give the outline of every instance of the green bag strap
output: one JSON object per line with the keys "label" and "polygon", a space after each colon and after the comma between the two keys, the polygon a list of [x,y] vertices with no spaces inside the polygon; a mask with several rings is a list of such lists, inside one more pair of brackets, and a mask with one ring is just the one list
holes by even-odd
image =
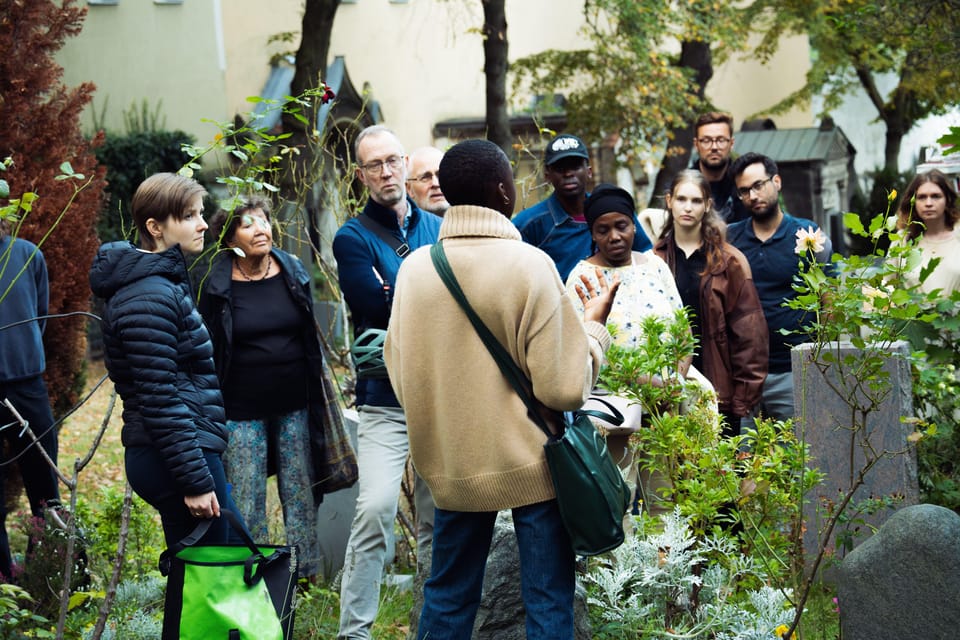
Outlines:
{"label": "green bag strap", "polygon": [[[529,391],[531,384],[520,368],[503,346],[486,326],[469,303],[447,259],[441,240],[432,245],[430,252],[432,261],[441,279],[454,298],[462,308],[503,374],[527,407],[529,413],[536,424],[550,438],[558,437],[551,432],[539,410],[540,406]],[[592,410],[583,410],[582,412],[608,421],[613,424],[622,424],[623,416],[616,408],[600,398],[594,398],[611,409],[614,415],[606,415],[601,412]]]}

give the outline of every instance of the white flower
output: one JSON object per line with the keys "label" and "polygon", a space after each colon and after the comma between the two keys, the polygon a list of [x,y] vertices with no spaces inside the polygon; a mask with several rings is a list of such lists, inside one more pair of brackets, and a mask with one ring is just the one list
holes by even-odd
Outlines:
{"label": "white flower", "polygon": [[821,229],[818,229],[814,232],[809,229],[801,229],[797,229],[796,236],[797,240],[795,250],[796,254],[803,255],[809,251],[816,253],[821,252],[824,248],[826,238]]}

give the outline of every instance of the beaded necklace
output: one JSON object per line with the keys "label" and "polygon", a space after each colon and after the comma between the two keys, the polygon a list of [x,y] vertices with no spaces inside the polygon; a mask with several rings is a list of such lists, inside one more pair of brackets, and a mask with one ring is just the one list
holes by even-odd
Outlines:
{"label": "beaded necklace", "polygon": [[[264,280],[269,272],[271,268],[272,264],[272,257],[269,253],[266,267],[262,275],[256,279],[260,280]],[[245,278],[246,281],[253,281],[254,279],[249,276],[245,271],[242,266],[239,260],[234,260],[240,274]]]}

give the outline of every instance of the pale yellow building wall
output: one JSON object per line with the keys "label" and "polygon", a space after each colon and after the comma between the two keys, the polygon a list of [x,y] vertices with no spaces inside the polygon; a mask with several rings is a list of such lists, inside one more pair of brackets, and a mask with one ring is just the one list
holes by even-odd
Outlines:
{"label": "pale yellow building wall", "polygon": [[[270,35],[301,29],[303,0],[186,0],[180,5],[157,5],[149,0],[120,0],[116,6],[91,6],[80,36],[68,40],[58,58],[65,69],[64,82],[71,86],[90,79],[98,86],[92,109],[100,110],[107,100],[106,126],[122,131],[122,111],[145,98],[153,108],[160,99],[167,129],[179,128],[195,135],[200,143],[210,140],[217,129],[203,119],[226,121],[253,108],[246,98],[260,93],[268,76],[270,55],[299,46],[299,36],[291,43],[266,44]],[[349,73],[358,90],[368,83],[388,125],[396,131],[408,149],[435,143],[431,131],[435,122],[456,117],[483,117],[485,103],[480,2],[459,0],[360,0],[340,5],[335,21],[329,57],[344,55]],[[789,39],[767,68],[754,60],[735,58],[717,69],[706,91],[717,105],[734,113],[738,126],[747,116],[762,110],[801,85],[811,60],[805,38]],[[509,55],[511,60],[550,48],[577,48],[587,45],[581,33],[582,0],[507,0]],[[809,108],[775,118],[779,128],[812,125]],[[88,112],[83,118],[84,127],[91,130],[93,121]],[[517,106],[527,106],[526,95]]]}
{"label": "pale yellow building wall", "polygon": [[216,133],[212,126],[201,123],[202,118],[223,118],[227,116],[225,100],[225,63],[220,28],[220,0],[186,0],[180,5],[159,5],[147,0],[122,0],[116,5],[90,6],[80,35],[67,40],[57,59],[64,68],[64,82],[68,87],[90,80],[98,86],[93,103],[81,120],[84,130],[92,130],[94,124],[89,109],[103,110],[107,129],[123,131],[123,111],[146,99],[152,111],[161,100],[161,113],[167,129],[181,129],[193,134],[202,142]]}

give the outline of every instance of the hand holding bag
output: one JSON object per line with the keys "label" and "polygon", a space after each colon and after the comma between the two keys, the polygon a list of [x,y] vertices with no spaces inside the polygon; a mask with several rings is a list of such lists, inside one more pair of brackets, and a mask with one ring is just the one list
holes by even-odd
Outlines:
{"label": "hand holding bag", "polygon": [[162,640],[289,640],[293,638],[294,614],[294,598],[298,575],[296,547],[255,544],[240,524],[235,514],[226,509],[220,512],[244,539],[245,545],[196,545],[209,528],[212,520],[203,520],[192,533],[173,548],[164,551],[160,558],[160,572],[168,578],[165,601]]}
{"label": "hand holding bag", "polygon": [[630,491],[609,452],[605,442],[592,423],[591,416],[618,425],[623,423],[623,416],[615,407],[601,400],[614,414],[610,415],[591,409],[564,415],[563,433],[553,435],[540,412],[541,406],[529,391],[530,383],[506,350],[484,324],[468,302],[447,260],[440,241],[430,248],[433,264],[447,288],[463,309],[504,375],[527,406],[529,414],[548,438],[544,448],[562,519],[576,554],[586,556],[604,553],[622,544],[624,537],[622,521],[630,503]]}

